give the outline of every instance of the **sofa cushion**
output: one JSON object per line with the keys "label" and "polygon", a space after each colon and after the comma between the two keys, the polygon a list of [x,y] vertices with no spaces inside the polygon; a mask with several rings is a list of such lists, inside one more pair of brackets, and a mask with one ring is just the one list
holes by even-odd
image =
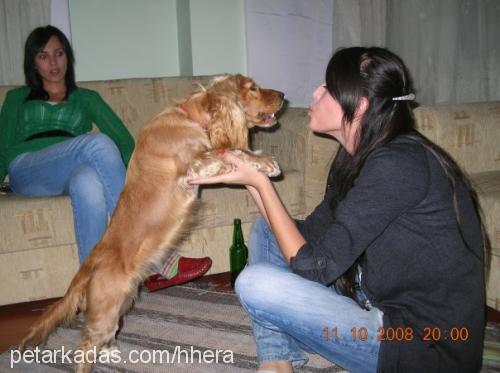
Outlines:
{"label": "sofa cushion", "polygon": [[255,129],[251,131],[251,138],[252,148],[258,150],[262,150],[264,155],[272,155],[279,163],[281,169],[285,171],[292,170],[303,170],[305,166],[305,161],[304,154],[306,150],[306,139],[308,131],[307,124],[308,123],[307,110],[300,108],[288,108],[279,114],[278,120],[279,124],[269,129]]}
{"label": "sofa cushion", "polygon": [[73,222],[71,204],[69,197],[38,198],[13,196],[0,196],[0,220],[2,227],[0,240],[0,305],[33,300],[57,297],[63,295],[73,275],[79,267],[79,262],[73,232]]}
{"label": "sofa cushion", "polygon": [[26,197],[11,195],[0,197],[0,220],[2,223],[2,233],[0,237],[0,254],[21,251],[27,251],[35,249],[72,244],[74,243],[73,220],[70,198],[66,196],[52,197]]}

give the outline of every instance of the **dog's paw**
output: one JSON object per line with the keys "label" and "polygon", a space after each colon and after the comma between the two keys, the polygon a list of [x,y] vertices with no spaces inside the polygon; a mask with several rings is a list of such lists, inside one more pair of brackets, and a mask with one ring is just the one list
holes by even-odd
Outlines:
{"label": "dog's paw", "polygon": [[280,167],[279,167],[278,163],[274,160],[266,158],[262,158],[257,162],[253,162],[253,166],[270,177],[274,177],[280,175],[281,173]]}
{"label": "dog's paw", "polygon": [[266,174],[270,177],[275,177],[280,175],[281,174],[281,170],[277,162],[273,161],[274,165],[273,169],[269,170],[271,171]]}
{"label": "dog's paw", "polygon": [[120,351],[120,349],[116,341],[113,341],[101,347],[101,348],[99,351],[99,355],[102,356],[108,356],[112,354],[116,351]]}
{"label": "dog's paw", "polygon": [[234,149],[231,149],[231,151],[234,155],[239,156],[246,154],[240,149],[236,149],[238,148]]}
{"label": "dog's paw", "polygon": [[281,174],[281,170],[277,162],[273,160],[271,160],[272,162],[272,167],[265,173],[270,177],[275,177],[280,175]]}

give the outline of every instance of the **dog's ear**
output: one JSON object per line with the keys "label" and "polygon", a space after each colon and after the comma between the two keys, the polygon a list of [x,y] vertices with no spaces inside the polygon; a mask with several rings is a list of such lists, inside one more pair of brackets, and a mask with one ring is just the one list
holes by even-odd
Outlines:
{"label": "dog's ear", "polygon": [[228,95],[220,94],[209,95],[209,102],[208,109],[211,116],[208,131],[209,137],[213,148],[224,148],[231,149],[235,148],[244,149],[248,149],[248,132],[245,113],[236,101],[236,100]]}

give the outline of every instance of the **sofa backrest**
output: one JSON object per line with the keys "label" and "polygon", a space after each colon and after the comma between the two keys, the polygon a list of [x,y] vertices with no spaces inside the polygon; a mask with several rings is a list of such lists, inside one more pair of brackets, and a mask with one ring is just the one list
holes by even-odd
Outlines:
{"label": "sofa backrest", "polygon": [[469,173],[474,173],[492,171],[500,171],[500,101],[489,102],[420,107],[415,110],[418,129],[431,140],[442,147]]}
{"label": "sofa backrest", "polygon": [[99,92],[103,98],[112,108],[115,112],[122,120],[135,138],[143,125],[160,112],[168,105],[175,104],[175,100],[179,100],[186,97],[193,92],[200,89],[200,84],[207,87],[212,77],[204,76],[197,77],[175,77],[153,78],[145,78],[89,82],[83,82],[79,84],[82,87],[91,89]]}

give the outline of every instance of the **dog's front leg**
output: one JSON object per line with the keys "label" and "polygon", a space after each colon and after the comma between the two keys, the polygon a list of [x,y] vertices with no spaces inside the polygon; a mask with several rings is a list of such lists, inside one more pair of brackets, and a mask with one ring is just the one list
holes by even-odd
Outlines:
{"label": "dog's front leg", "polygon": [[201,178],[206,178],[230,172],[234,169],[234,165],[224,160],[221,156],[219,150],[212,150],[201,154],[198,158],[193,161],[188,170],[185,177],[184,177],[179,180],[181,187],[186,188],[190,188],[188,182],[191,180]]}
{"label": "dog's front leg", "polygon": [[[197,159],[196,159],[190,167],[185,177],[181,179],[181,186],[188,188],[188,181],[199,178],[206,178],[230,172],[236,169],[234,165],[223,158],[220,150],[213,150],[204,153]],[[281,172],[277,162],[266,157],[238,149],[232,149],[231,152],[243,160],[251,163],[258,170],[265,173],[270,177],[278,176]]]}

